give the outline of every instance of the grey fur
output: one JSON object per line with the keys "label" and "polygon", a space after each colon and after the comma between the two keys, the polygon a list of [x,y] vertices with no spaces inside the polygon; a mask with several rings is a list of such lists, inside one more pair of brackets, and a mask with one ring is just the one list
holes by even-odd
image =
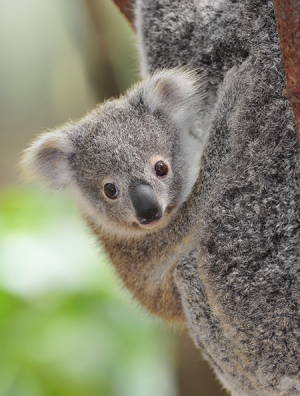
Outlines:
{"label": "grey fur", "polygon": [[[223,384],[236,396],[300,395],[300,311],[300,226],[299,205],[300,154],[292,109],[281,91],[286,85],[272,1],[262,0],[137,0],[136,22],[142,57],[142,70],[145,77],[161,70],[120,99],[106,103],[78,123],[44,137],[28,149],[24,162],[27,169],[58,187],[69,186],[82,208],[83,214],[105,248],[125,284],[149,311],[168,320],[187,321],[196,344],[201,348]],[[164,207],[163,221],[152,227],[144,227],[137,223],[128,190],[140,180],[152,187],[159,201]],[[110,201],[103,195],[103,184],[113,181],[120,186],[122,200]],[[158,179],[153,172],[153,162],[160,157],[169,164],[171,171],[165,179]],[[203,78],[198,81],[193,69]],[[170,71],[161,69],[176,67]]]}

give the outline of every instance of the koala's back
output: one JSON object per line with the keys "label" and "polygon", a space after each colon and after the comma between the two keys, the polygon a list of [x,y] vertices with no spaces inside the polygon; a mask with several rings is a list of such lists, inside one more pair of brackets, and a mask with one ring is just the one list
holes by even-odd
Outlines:
{"label": "koala's back", "polygon": [[[224,84],[224,90],[219,99],[208,145],[203,157],[208,171],[202,193],[206,194],[206,200],[199,213],[200,222],[192,258],[180,264],[177,270],[177,281],[183,297],[183,303],[194,338],[210,359],[223,382],[238,395],[300,395],[300,344],[300,315],[299,311],[300,291],[300,190],[299,186],[300,166],[300,154],[292,110],[282,94],[283,80],[277,78],[281,65],[275,65],[271,52],[248,60]],[[227,146],[223,145],[226,138]]]}
{"label": "koala's back", "polygon": [[199,215],[199,225],[194,249],[179,265],[176,272],[176,281],[181,294],[184,308],[195,342],[202,348],[226,387],[236,395],[300,395],[300,314],[299,310],[300,292],[300,186],[300,152],[292,110],[282,91],[286,85],[272,1],[214,1],[209,4],[205,1],[146,0],[141,3],[144,26],[140,25],[144,56],[144,70],[151,72],[157,68],[185,64],[202,68],[207,76],[208,109],[212,112],[208,142],[202,160],[204,179]]}
{"label": "koala's back", "polygon": [[272,48],[275,52],[275,57],[280,57],[280,48],[273,5],[272,0],[137,0],[136,15],[136,26],[141,56],[142,73],[144,77],[162,68],[171,68],[185,65],[192,69],[197,69],[204,83],[202,89],[204,94],[202,115],[204,128],[208,128],[211,121],[211,115],[214,110],[217,99],[217,92],[226,74],[232,67],[240,65],[250,56],[266,49]]}
{"label": "koala's back", "polygon": [[168,68],[185,65],[189,65],[193,68],[200,68],[202,74],[206,74],[209,88],[216,92],[217,85],[222,81],[227,71],[234,66],[241,63],[249,56],[265,45],[271,45],[274,41],[278,44],[278,37],[272,0],[247,0],[241,1],[231,0],[137,0],[136,23],[142,58],[143,74],[152,73],[160,68]]}

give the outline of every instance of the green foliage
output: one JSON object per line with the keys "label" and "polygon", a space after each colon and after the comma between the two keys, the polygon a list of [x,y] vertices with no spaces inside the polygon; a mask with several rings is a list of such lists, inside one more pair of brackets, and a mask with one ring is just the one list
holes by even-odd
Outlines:
{"label": "green foliage", "polygon": [[125,291],[116,286],[116,278],[111,276],[111,269],[104,254],[100,253],[95,240],[84,232],[83,224],[67,197],[63,195],[50,195],[16,189],[10,189],[0,192],[0,396],[161,396],[175,396],[172,360],[172,336],[163,331],[160,322],[140,314],[142,310]]}

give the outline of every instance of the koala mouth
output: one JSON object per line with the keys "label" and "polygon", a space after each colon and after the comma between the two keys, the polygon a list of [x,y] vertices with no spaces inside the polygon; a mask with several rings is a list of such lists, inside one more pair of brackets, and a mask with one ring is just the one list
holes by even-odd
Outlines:
{"label": "koala mouth", "polygon": [[139,218],[138,221],[141,225],[146,225],[158,223],[159,221],[162,217],[162,212],[160,209],[155,215],[150,218]]}
{"label": "koala mouth", "polygon": [[140,227],[146,230],[150,230],[162,225],[164,222],[164,217],[165,217],[160,210],[154,217],[150,219],[144,218],[138,218],[138,222]]}
{"label": "koala mouth", "polygon": [[153,219],[139,218],[138,217],[138,222],[139,223],[135,222],[132,224],[135,229],[139,229],[142,228],[145,230],[149,230],[149,231],[156,228],[156,227],[160,227],[168,222],[170,218],[170,214],[176,209],[176,205],[172,205],[174,206],[168,206],[164,212],[163,214],[161,210],[159,210]]}

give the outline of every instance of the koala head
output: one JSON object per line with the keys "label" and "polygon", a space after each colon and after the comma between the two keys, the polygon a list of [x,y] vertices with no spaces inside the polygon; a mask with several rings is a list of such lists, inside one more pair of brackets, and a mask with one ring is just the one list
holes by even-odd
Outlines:
{"label": "koala head", "polygon": [[193,126],[200,108],[199,81],[194,73],[177,69],[172,71],[160,71],[144,82],[136,86],[123,97],[104,103],[77,123],[69,124],[60,129],[40,136],[24,154],[23,165],[28,175],[44,180],[49,185],[59,189],[67,186],[80,205],[86,217],[97,226],[113,233],[128,235],[134,233],[149,232],[166,224],[171,215],[188,198],[199,171],[200,156],[197,140],[193,133]]}

